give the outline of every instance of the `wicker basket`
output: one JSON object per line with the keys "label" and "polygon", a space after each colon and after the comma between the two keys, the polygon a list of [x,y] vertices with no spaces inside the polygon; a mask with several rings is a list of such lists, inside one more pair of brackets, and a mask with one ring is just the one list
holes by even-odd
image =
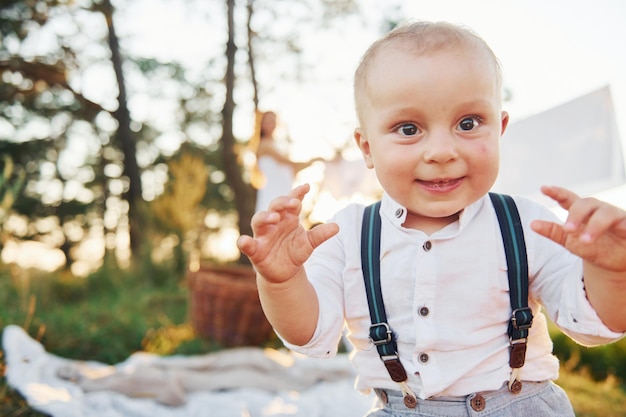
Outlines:
{"label": "wicker basket", "polygon": [[275,335],[261,308],[256,283],[254,270],[250,267],[229,265],[229,266],[204,265],[197,271],[189,271],[187,279],[190,291],[190,312],[192,324],[195,330],[201,337],[215,341],[226,347],[245,346],[261,346],[273,339]]}

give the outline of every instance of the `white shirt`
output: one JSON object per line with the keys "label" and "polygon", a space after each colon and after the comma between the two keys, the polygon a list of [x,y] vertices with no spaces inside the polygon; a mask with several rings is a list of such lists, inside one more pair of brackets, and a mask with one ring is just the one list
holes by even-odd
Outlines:
{"label": "white shirt", "polygon": [[[421,398],[443,395],[459,396],[481,391],[499,389],[510,376],[507,325],[511,314],[506,259],[497,218],[488,195],[465,209],[458,221],[429,236],[421,231],[403,228],[407,210],[385,194],[381,206],[381,285],[388,322],[396,335],[400,359],[407,372],[411,388]],[[285,345],[295,351],[315,357],[329,357],[336,354],[345,323],[348,337],[354,348],[350,355],[357,372],[356,388],[366,392],[372,388],[398,389],[398,385],[392,381],[369,337],[370,318],[361,267],[360,241],[363,206],[354,204],[338,212],[332,220],[340,225],[340,233],[319,247],[306,264],[307,273],[318,294],[320,310],[316,332],[310,342],[303,346]],[[586,299],[582,278],[582,261],[560,246],[533,232],[528,225],[533,219],[558,219],[545,207],[526,199],[515,197],[525,233],[530,276],[529,305],[533,309],[534,321],[530,330],[525,364],[521,370],[521,380],[540,381],[558,378],[558,359],[551,354],[552,346],[545,317],[540,311],[541,306],[557,326],[580,343],[590,345],[607,343],[623,336],[606,328]]]}

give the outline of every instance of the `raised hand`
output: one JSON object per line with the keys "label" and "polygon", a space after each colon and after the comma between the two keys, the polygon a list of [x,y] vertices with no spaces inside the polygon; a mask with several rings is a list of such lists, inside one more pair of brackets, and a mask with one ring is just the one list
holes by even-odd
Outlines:
{"label": "raised hand", "polygon": [[609,271],[626,273],[626,212],[605,202],[592,198],[581,198],[574,193],[564,188],[544,186],[541,192],[554,200],[563,208],[569,212],[566,222],[562,225],[551,222],[539,220],[532,221],[531,227],[534,231],[565,247],[574,254],[602,269]]}
{"label": "raised hand", "polygon": [[253,237],[242,235],[237,242],[239,249],[248,256],[258,273],[271,282],[280,282],[288,280],[297,273],[316,247],[337,233],[339,227],[334,223],[320,225],[310,230],[306,230],[300,223],[300,216],[303,198],[311,188],[306,184],[292,190],[289,195],[274,199],[267,211],[258,212],[253,216],[251,224],[254,236]]}

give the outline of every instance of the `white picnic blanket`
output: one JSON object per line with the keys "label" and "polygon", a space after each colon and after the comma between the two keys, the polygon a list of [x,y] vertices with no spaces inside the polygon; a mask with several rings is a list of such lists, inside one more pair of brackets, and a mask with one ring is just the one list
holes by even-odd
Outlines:
{"label": "white picnic blanket", "polygon": [[[347,355],[343,354],[329,360],[297,357],[283,370],[271,371],[276,365],[271,361],[264,361],[259,368],[254,364],[232,371],[226,364],[247,364],[246,359],[241,360],[244,351],[237,349],[220,351],[219,363],[223,365],[223,369],[214,369],[212,355],[162,357],[144,353],[133,354],[127,360],[112,366],[96,362],[70,360],[48,353],[40,343],[33,339],[19,326],[9,325],[3,330],[3,347],[6,358],[6,378],[9,385],[20,392],[32,408],[55,417],[254,417],[271,416],[324,417],[363,417],[374,403],[374,395],[367,396],[356,392],[353,386],[354,375]],[[182,375],[184,385],[181,403],[168,406],[168,397],[157,398],[150,390],[161,385],[166,386]],[[223,389],[190,389],[195,381],[217,387],[221,384],[237,386],[239,380],[241,388]],[[257,360],[263,349],[249,348],[247,357]],[[137,390],[137,382],[150,381],[144,392]],[[277,357],[284,359],[292,353],[283,352]],[[201,372],[205,367],[213,372],[210,376]],[[300,390],[285,388],[292,385]]]}

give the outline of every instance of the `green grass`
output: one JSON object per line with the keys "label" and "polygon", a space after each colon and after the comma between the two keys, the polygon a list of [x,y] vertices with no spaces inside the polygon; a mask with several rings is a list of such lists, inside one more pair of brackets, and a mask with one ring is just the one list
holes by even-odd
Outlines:
{"label": "green grass", "polygon": [[[174,354],[200,354],[222,349],[219,344],[196,337],[188,321],[188,294],[183,275],[172,271],[151,269],[151,274],[160,274],[157,280],[137,278],[146,275],[141,272],[122,271],[106,267],[87,278],[78,278],[64,273],[40,274],[4,269],[0,267],[0,330],[10,323],[20,325],[34,338],[41,341],[48,352],[63,357],[82,360],[86,359],[112,364],[126,360],[131,353],[143,350],[163,355]],[[605,347],[589,349],[582,348],[552,329],[556,352],[563,364],[560,379],[556,382],[566,390],[579,417],[609,417],[626,416],[626,391],[624,386],[626,367],[626,340]],[[29,407],[20,394],[7,385],[4,377],[5,365],[3,354],[0,350],[0,417],[46,417]]]}
{"label": "green grass", "polygon": [[[103,271],[86,278],[74,277],[68,274],[34,274],[28,277],[28,285],[14,285],[17,278],[0,273],[0,305],[9,307],[0,310],[0,329],[9,324],[19,324],[33,337],[40,341],[48,351],[60,356],[72,359],[88,359],[111,364],[119,362],[127,358],[129,354],[150,347],[155,353],[164,354],[174,353],[181,346],[156,344],[151,340],[151,336],[163,338],[166,333],[162,329],[175,328],[188,323],[188,293],[183,276],[174,276],[166,285],[155,285],[137,278],[137,274],[117,270]],[[220,348],[216,344],[198,340],[194,342],[196,353],[211,351]],[[164,349],[154,350],[156,345]],[[190,341],[182,339],[181,344]]]}
{"label": "green grass", "polygon": [[[188,320],[188,291],[183,274],[164,268],[156,268],[152,265],[135,272],[105,267],[88,278],[75,277],[68,273],[46,274],[7,268],[0,265],[0,322],[0,333],[9,323],[21,326],[35,339],[41,342],[47,351],[55,355],[71,359],[96,361],[109,364],[119,363],[136,351],[146,351],[162,355],[177,354],[203,354],[223,348],[219,343],[197,337]],[[7,385],[5,377],[5,358],[0,349],[0,417],[32,416],[39,417],[44,415],[33,410],[28,406],[20,394]]]}
{"label": "green grass", "polygon": [[577,417],[622,417],[626,416],[626,392],[624,389],[614,377],[609,377],[603,381],[594,381],[589,375],[584,372],[575,372],[562,370],[560,377],[556,382],[566,391],[573,405]]}

